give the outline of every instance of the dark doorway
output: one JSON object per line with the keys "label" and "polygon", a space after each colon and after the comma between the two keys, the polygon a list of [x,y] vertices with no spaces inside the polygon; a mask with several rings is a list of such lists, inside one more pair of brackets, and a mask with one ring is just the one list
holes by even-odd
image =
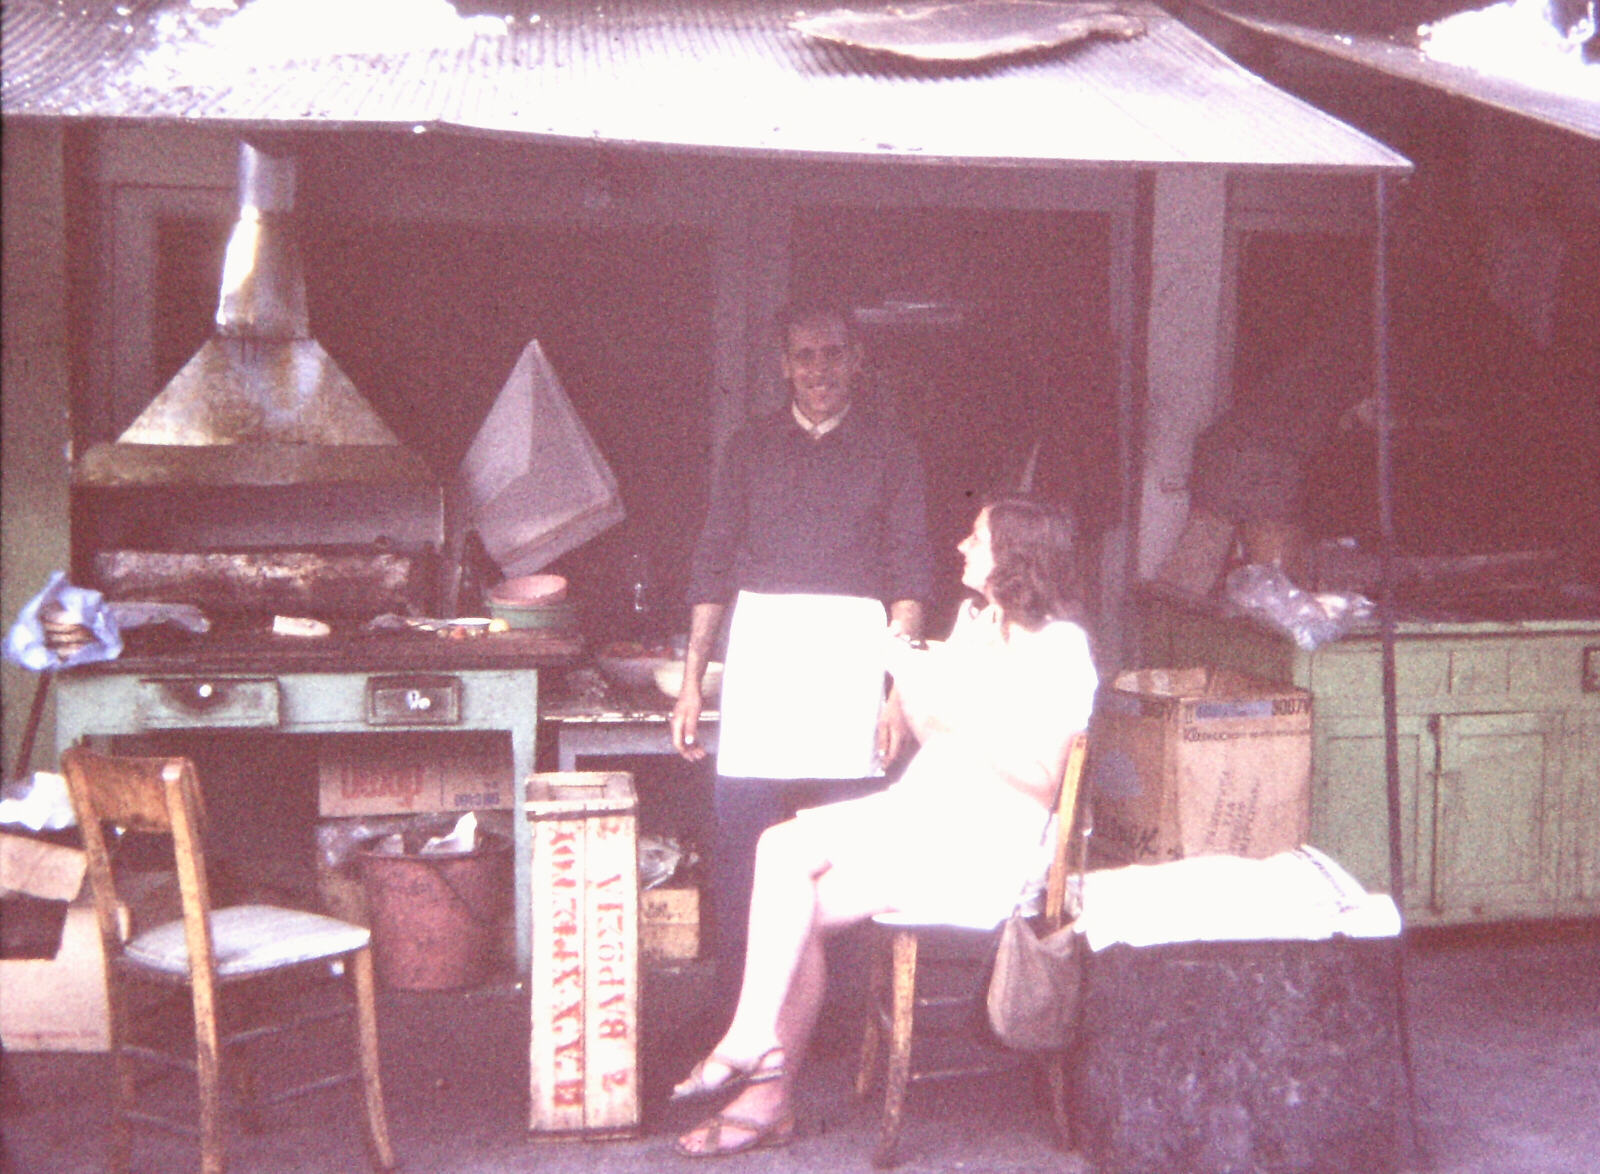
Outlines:
{"label": "dark doorway", "polygon": [[[793,291],[798,295],[825,292],[856,307],[869,351],[870,388],[915,436],[928,470],[930,531],[935,550],[936,588],[929,628],[947,627],[959,597],[960,558],[955,551],[985,494],[1014,487],[1032,457],[1034,490],[1073,503],[1093,540],[1115,519],[1117,439],[1109,297],[1110,233],[1107,217],[1095,214],[923,209],[884,211],[829,207],[802,213],[795,226]],[[894,312],[900,306],[938,306],[928,314]]]}

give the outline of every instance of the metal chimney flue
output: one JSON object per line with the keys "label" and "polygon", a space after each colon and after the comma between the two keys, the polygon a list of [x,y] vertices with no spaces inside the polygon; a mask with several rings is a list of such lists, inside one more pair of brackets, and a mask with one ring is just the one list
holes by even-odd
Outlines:
{"label": "metal chimney flue", "polygon": [[225,252],[216,324],[222,336],[274,341],[311,338],[305,288],[293,219],[297,171],[293,156],[271,154],[246,142],[241,144],[238,165],[239,214]]}

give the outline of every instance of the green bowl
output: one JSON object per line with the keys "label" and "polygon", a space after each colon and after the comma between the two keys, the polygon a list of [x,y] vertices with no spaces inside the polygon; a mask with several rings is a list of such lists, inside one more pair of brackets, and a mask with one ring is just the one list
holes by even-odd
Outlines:
{"label": "green bowl", "polygon": [[554,629],[569,628],[576,625],[577,616],[575,603],[571,601],[562,601],[551,604],[524,606],[491,602],[487,603],[491,617],[505,620],[511,628],[532,629]]}

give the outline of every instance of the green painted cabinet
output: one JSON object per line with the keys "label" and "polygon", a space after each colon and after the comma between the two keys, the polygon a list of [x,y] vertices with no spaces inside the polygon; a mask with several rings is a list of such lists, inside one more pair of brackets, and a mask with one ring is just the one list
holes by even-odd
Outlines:
{"label": "green painted cabinet", "polygon": [[[1397,628],[1396,679],[1402,841],[1408,918],[1414,924],[1472,923],[1505,919],[1600,915],[1600,648],[1600,623],[1563,620],[1519,623],[1404,623]],[[1311,840],[1373,889],[1389,889],[1381,645],[1375,631],[1362,631],[1308,653],[1271,627],[1246,617],[1222,615],[1214,604],[1154,588],[1139,595],[1141,667],[1210,664],[1228,666],[1307,689],[1313,696]]]}

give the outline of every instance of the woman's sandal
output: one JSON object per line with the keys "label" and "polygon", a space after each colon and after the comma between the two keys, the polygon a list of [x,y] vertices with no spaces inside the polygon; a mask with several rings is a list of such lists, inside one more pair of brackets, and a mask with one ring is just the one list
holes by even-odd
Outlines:
{"label": "woman's sandal", "polygon": [[[692,1158],[705,1158],[729,1156],[758,1150],[781,1148],[790,1145],[795,1139],[795,1119],[793,1113],[785,1112],[776,1119],[765,1123],[724,1112],[708,1118],[694,1128],[705,1131],[703,1148],[692,1149],[684,1145],[682,1138],[676,1139],[672,1148],[680,1155]],[[727,1147],[721,1147],[722,1133],[727,1126],[748,1134],[745,1138]]]}
{"label": "woman's sandal", "polygon": [[[764,1052],[751,1063],[746,1065],[715,1053],[696,1063],[684,1080],[675,1086],[669,1098],[670,1102],[681,1102],[717,1093],[730,1093],[751,1084],[766,1083],[783,1078],[786,1074],[784,1053],[781,1046],[775,1046]],[[706,1066],[713,1063],[727,1069],[729,1074],[713,1084],[708,1078]]]}

